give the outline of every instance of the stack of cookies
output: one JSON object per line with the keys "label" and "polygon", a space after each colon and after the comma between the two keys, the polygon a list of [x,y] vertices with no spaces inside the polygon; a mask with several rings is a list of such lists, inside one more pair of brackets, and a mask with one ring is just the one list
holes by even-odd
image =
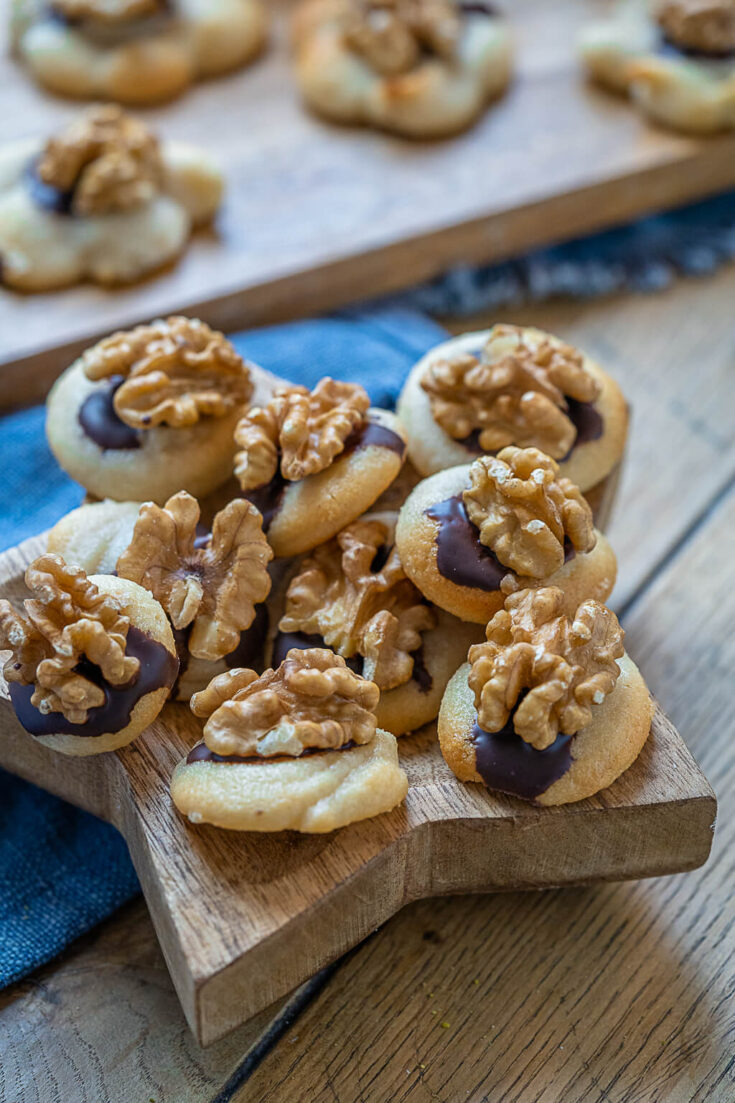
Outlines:
{"label": "stack of cookies", "polygon": [[313,389],[277,381],[240,356],[223,335],[194,319],[173,316],[103,340],[83,354],[57,381],[48,400],[47,435],[59,463],[88,490],[87,502],[62,519],[49,534],[48,550],[26,573],[30,596],[21,609],[0,601],[0,646],[12,652],[4,670],[19,721],[34,737],[69,755],[92,754],[124,747],[149,726],[170,698],[186,702],[203,723],[202,738],[172,775],[172,798],[189,821],[242,830],[323,832],[391,810],[405,798],[409,784],[400,763],[400,739],[436,720],[443,759],[459,780],[546,805],[580,800],[611,784],[637,757],[650,729],[652,703],[640,674],[625,652],[617,618],[605,605],[616,579],[616,557],[600,529],[625,449],[628,407],[614,380],[579,351],[541,331],[502,326],[447,342],[433,350],[410,372],[395,414],[373,408],[363,387],[324,377]]}

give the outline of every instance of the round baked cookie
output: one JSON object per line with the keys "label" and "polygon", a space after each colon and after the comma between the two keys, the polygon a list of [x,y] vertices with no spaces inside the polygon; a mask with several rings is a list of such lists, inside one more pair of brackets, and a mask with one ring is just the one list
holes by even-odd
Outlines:
{"label": "round baked cookie", "polygon": [[390,733],[378,729],[372,742],[342,750],[333,750],[294,759],[223,761],[211,757],[204,744],[198,744],[185,760],[176,767],[171,782],[172,799],[179,811],[195,824],[206,823],[233,830],[267,832],[291,830],[307,833],[326,833],[348,824],[390,811],[404,800],[408,787],[406,775],[399,766],[396,740]]}
{"label": "round baked cookie", "polygon": [[11,35],[12,46],[38,83],[58,94],[85,99],[108,99],[129,104],[148,104],[172,98],[186,89],[193,81],[222,73],[248,63],[261,49],[266,39],[266,7],[258,0],[119,0],[112,4],[105,0],[13,0]]}
{"label": "round baked cookie", "polygon": [[130,543],[142,503],[138,502],[118,502],[110,499],[84,504],[62,517],[49,532],[47,548],[50,553],[61,556],[67,563],[79,566],[88,574],[114,574],[118,558]]}
{"label": "round baked cookie", "polygon": [[[548,341],[552,347],[580,355],[556,337],[534,328],[497,326],[490,330],[468,333],[442,343],[429,351],[411,370],[398,401],[397,412],[406,432],[409,458],[420,474],[429,475],[443,469],[471,462],[483,453],[473,434],[464,442],[451,436],[434,418],[430,396],[420,383],[432,365],[464,356],[480,357],[489,340],[500,337],[495,347],[504,355],[511,355],[519,342],[533,349]],[[599,393],[592,403],[568,402],[568,409],[575,428],[572,446],[567,455],[555,456],[562,476],[570,478],[584,493],[597,492],[608,478],[613,477],[622,460],[627,437],[628,411],[624,397],[617,383],[592,359],[582,353],[582,367],[599,386]],[[532,445],[549,452],[542,437],[535,441],[530,434],[526,439],[508,439],[505,443],[525,446]],[[492,394],[495,400],[503,388],[494,387]]]}
{"label": "round baked cookie", "polygon": [[624,0],[608,18],[591,23],[580,35],[579,50],[582,61],[592,79],[618,93],[628,94],[645,115],[664,126],[689,133],[712,133],[735,128],[735,15],[731,0],[714,0],[705,4],[698,0],[660,0],[654,12],[648,0]]}
{"label": "round baked cookie", "polygon": [[[417,587],[429,600],[462,620],[484,625],[502,606],[506,596],[501,588],[504,578],[513,575],[481,541],[479,529],[470,521],[461,494],[469,485],[469,464],[441,471],[422,481],[409,496],[399,515],[396,531],[396,545],[405,571]],[[612,593],[617,571],[616,558],[605,536],[595,529],[596,541],[592,551],[570,555],[562,567],[546,578],[523,578],[524,589],[556,585],[563,591],[570,612],[586,597],[604,601]]]}
{"label": "round baked cookie", "polygon": [[508,23],[493,2],[463,3],[459,0],[440,0],[439,5],[422,0],[397,0],[392,10],[371,0],[305,0],[295,12],[292,34],[297,82],[306,105],[319,115],[339,123],[369,125],[412,138],[440,137],[458,132],[476,120],[490,102],[506,89],[512,71],[512,46]]}
{"label": "round baked cookie", "polygon": [[405,436],[401,425],[395,415],[383,409],[372,408],[368,411],[366,423],[348,438],[343,449],[325,469],[295,481],[287,481],[279,473],[266,485],[244,493],[260,510],[271,547],[278,558],[300,555],[327,541],[352,521],[367,511],[391,484],[400,471],[405,458]]}
{"label": "round baked cookie", "polygon": [[[478,730],[474,695],[468,683],[470,664],[464,664],[449,682],[439,713],[438,732],[441,751],[450,769],[462,782],[474,782],[530,800],[541,805],[558,805],[584,799],[611,785],[637,758],[649,734],[653,712],[651,697],[639,670],[626,653],[618,662],[620,673],[613,690],[600,705],[594,707],[591,721],[573,737],[561,737],[548,749],[539,751],[527,745],[514,733],[501,733],[499,741]],[[484,775],[478,770],[478,754]]]}
{"label": "round baked cookie", "polygon": [[[46,143],[35,140],[14,142],[0,149],[0,282],[24,292],[50,291],[88,280],[109,286],[133,282],[178,259],[195,229],[210,222],[220,206],[224,185],[220,169],[202,149],[181,143],[161,143],[139,122],[123,114],[117,107],[109,105],[91,109]],[[126,158],[125,180],[114,177],[115,163]]]}
{"label": "round baked cookie", "polygon": [[[51,449],[61,466],[94,497],[128,502],[150,500],[161,504],[182,488],[198,498],[209,494],[230,477],[235,449],[233,433],[254,386],[253,398],[269,393],[270,379],[254,365],[245,365],[224,338],[196,320],[173,318],[115,335],[89,349],[62,374],[52,388],[47,401],[46,432]],[[207,412],[215,384],[207,372],[201,385],[192,371],[190,395],[182,395],[179,378],[171,385],[172,401],[167,400],[166,375],[161,383],[161,341],[185,358],[188,343],[193,357],[201,356],[201,346],[220,349],[212,354],[211,375],[216,375],[216,356],[227,357],[232,370],[222,374],[222,403],[216,414]],[[131,399],[131,412],[138,428],[121,419],[115,408],[116,395],[133,375],[141,389],[140,376],[147,373],[154,379],[148,396]],[[177,403],[199,401],[200,392],[203,400],[193,423],[180,425],[167,423],[178,419]],[[91,364],[105,372],[111,362],[114,371],[90,379]],[[241,389],[238,395],[228,390],[236,383]],[[168,365],[172,378],[178,373],[175,365]],[[150,428],[144,427],[149,417],[154,419]],[[199,392],[200,385],[210,390]]]}
{"label": "round baked cookie", "polygon": [[21,725],[41,743],[64,754],[75,756],[87,756],[118,749],[130,743],[156,719],[168,698],[178,672],[178,662],[171,628],[162,607],[147,591],[134,583],[108,575],[91,575],[89,580],[101,594],[113,598],[119,610],[129,620],[124,655],[138,659],[139,671],[132,682],[118,686],[104,680],[100,671],[90,679],[103,688],[106,699],[104,705],[89,710],[85,723],[72,723],[60,712],[43,713],[30,703],[34,686],[11,682],[9,687],[11,700]]}

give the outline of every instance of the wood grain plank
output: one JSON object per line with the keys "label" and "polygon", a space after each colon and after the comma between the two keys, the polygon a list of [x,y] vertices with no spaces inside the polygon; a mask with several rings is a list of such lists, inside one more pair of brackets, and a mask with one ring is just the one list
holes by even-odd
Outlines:
{"label": "wood grain plank", "polygon": [[730,267],[709,280],[683,280],[662,294],[643,296],[624,293],[593,304],[566,300],[450,324],[454,331],[483,328],[497,320],[536,325],[559,334],[587,351],[618,379],[632,408],[631,434],[619,495],[608,534],[618,558],[619,576],[611,604],[623,608],[704,511],[735,480],[735,330],[732,325],[732,304],[735,293],[735,269]]}
{"label": "wood grain plank", "polygon": [[[108,292],[88,286],[49,295],[27,296],[0,291],[0,363],[15,366],[5,372],[0,402],[29,401],[43,393],[50,381],[91,338],[173,310],[196,311],[217,327],[233,328],[330,308],[355,299],[392,291],[435,275],[452,263],[501,259],[538,245],[609,225],[735,184],[735,136],[699,141],[652,128],[623,102],[584,85],[573,49],[577,29],[590,13],[587,0],[516,0],[511,9],[518,40],[518,78],[509,95],[468,132],[446,142],[408,143],[374,132],[328,126],[301,110],[290,69],[282,15],[294,0],[270,0],[276,17],[271,52],[244,72],[193,87],[184,98],[146,114],[167,136],[202,141],[222,160],[228,179],[228,197],[214,232],[197,235],[179,265],[135,287]],[[1,57],[0,76],[4,96],[3,139],[48,132],[76,112],[78,106],[46,96],[31,83],[15,61]]]}
{"label": "wood grain plank", "polygon": [[732,726],[732,671],[735,660],[735,569],[732,556],[735,492],[726,498],[630,610],[626,620],[627,644],[708,773],[720,798],[720,818],[712,860],[699,872],[647,882],[550,893],[429,901],[408,907],[353,956],[236,1097],[239,1103],[289,1097],[298,1084],[301,1097],[316,1101],[469,1100],[641,1103],[731,1100],[735,1095],[735,1006],[731,998],[735,975],[735,904],[731,890],[735,868],[735,755]]}

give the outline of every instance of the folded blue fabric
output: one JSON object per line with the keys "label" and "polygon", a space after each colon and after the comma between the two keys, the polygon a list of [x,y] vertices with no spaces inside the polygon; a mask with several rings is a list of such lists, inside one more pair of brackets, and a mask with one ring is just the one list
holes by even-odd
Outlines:
{"label": "folded blue fabric", "polygon": [[[114,828],[0,769],[0,986],[5,986],[57,955],[63,948],[140,890],[124,841]],[[279,375],[312,386],[323,374],[363,383],[375,405],[392,406],[411,363],[447,334],[436,324],[412,310],[397,307],[367,312],[352,309],[326,319],[293,323],[239,334],[231,338],[241,353]],[[0,418],[0,462],[7,477],[0,490],[0,547],[9,547],[44,529],[81,501],[82,491],[57,466],[44,439],[44,408],[38,407]]]}

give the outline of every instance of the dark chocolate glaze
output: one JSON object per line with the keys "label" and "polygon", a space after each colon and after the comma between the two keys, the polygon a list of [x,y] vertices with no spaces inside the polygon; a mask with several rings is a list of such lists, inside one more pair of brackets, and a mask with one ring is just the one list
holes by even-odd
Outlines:
{"label": "dark chocolate glaze", "polygon": [[30,703],[35,686],[10,683],[9,688],[11,699],[17,716],[24,729],[36,736],[61,733],[84,737],[93,737],[120,731],[128,725],[134,706],[143,696],[157,689],[173,687],[178,671],[178,661],[166,647],[132,625],[128,630],[126,641],[126,655],[140,660],[140,667],[136,676],[127,684],[120,686],[111,685],[103,677],[99,668],[84,658],[74,670],[104,690],[106,699],[103,705],[89,710],[85,724],[72,724],[59,712],[43,714]]}
{"label": "dark chocolate glaze", "polygon": [[559,734],[551,746],[541,751],[535,749],[514,731],[512,715],[504,728],[494,733],[487,732],[474,723],[470,734],[475,747],[475,764],[477,771],[488,788],[533,801],[546,791],[550,786],[567,772],[572,764],[571,743],[573,736]]}
{"label": "dark chocolate glaze", "polygon": [[470,521],[461,493],[427,508],[424,513],[431,519],[437,521],[439,526],[435,539],[437,551],[437,568],[440,574],[455,584],[488,591],[498,590],[502,580],[510,571],[500,563],[495,554],[480,541],[478,528]]}
{"label": "dark chocolate glaze", "polygon": [[656,51],[660,56],[696,59],[707,61],[720,61],[735,58],[735,49],[726,49],[722,51],[707,51],[676,44],[661,31]]}
{"label": "dark chocolate glaze", "polygon": [[[567,413],[576,430],[575,440],[567,454],[557,462],[563,462],[567,460],[577,446],[586,442],[598,439],[602,436],[604,429],[604,422],[594,403],[581,402],[567,396]],[[469,436],[459,441],[469,452],[478,455],[485,454],[485,450],[480,446],[479,439],[482,429],[475,429]]]}
{"label": "dark chocolate glaze", "polygon": [[114,409],[114,394],[123,383],[125,376],[115,374],[105,381],[105,385],[90,393],[81,405],[78,414],[78,420],[85,434],[104,451],[136,449],[140,447],[140,434],[120,419]]}
{"label": "dark chocolate glaze", "polygon": [[[406,449],[405,442],[398,434],[375,421],[370,421],[356,429],[346,438],[343,450],[335,457],[335,461],[362,449],[372,446],[378,446],[394,452],[403,459]],[[267,533],[280,507],[285,490],[290,483],[281,475],[280,467],[270,482],[245,493],[244,497],[257,507],[263,518],[263,530]]]}
{"label": "dark chocolate glaze", "polygon": [[[278,631],[274,640],[271,664],[275,669],[284,661],[289,650],[294,649],[304,650],[312,648],[329,649],[322,636],[318,634],[309,634],[301,632],[286,633]],[[364,662],[363,657],[358,654],[345,659],[346,664],[355,674],[362,675]]]}
{"label": "dark chocolate glaze", "polygon": [[[505,575],[512,572],[501,563],[493,551],[481,542],[479,531],[468,516],[461,493],[429,507],[424,512],[429,518],[438,522],[439,526],[435,539],[437,551],[437,568],[440,574],[455,584],[483,590],[487,592],[498,590]],[[567,537],[564,546],[564,561],[568,562],[577,553]]]}
{"label": "dark chocolate glaze", "polygon": [[38,162],[34,159],[27,167],[25,175],[26,184],[31,199],[37,206],[56,214],[69,216],[73,214],[72,207],[74,196],[74,189],[63,190],[44,182],[38,174]]}
{"label": "dark chocolate glaze", "polygon": [[497,6],[489,0],[460,0],[460,8],[463,14],[477,14],[486,16],[491,18],[500,16],[501,12]]}
{"label": "dark chocolate glaze", "polygon": [[417,650],[411,653],[414,660],[412,675],[412,679],[417,685],[420,693],[427,694],[433,689],[433,679],[426,664],[423,643]]}
{"label": "dark chocolate glaze", "polygon": [[257,755],[250,756],[228,755],[220,755],[210,750],[205,743],[198,743],[187,755],[186,764],[191,764],[197,762],[236,763],[246,764],[251,763],[264,764],[287,761],[294,761],[299,758],[315,755],[347,750],[355,746],[354,742],[351,741],[337,748],[307,748],[303,750],[301,755],[296,756],[286,755],[279,755],[262,757]]}

